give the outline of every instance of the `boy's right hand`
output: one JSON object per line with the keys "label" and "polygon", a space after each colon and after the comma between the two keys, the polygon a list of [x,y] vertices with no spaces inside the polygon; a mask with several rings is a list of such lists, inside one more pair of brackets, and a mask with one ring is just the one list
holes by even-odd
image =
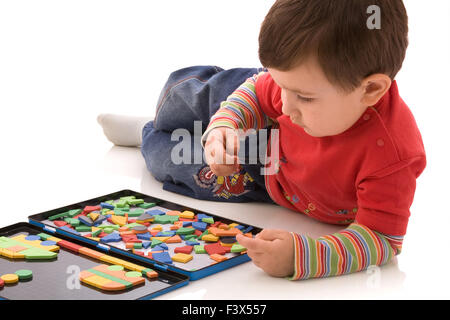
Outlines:
{"label": "boy's right hand", "polygon": [[239,145],[239,136],[236,130],[225,127],[219,127],[210,131],[207,137],[204,149],[206,161],[213,173],[217,176],[228,176],[233,174],[238,171],[240,167],[238,159]]}

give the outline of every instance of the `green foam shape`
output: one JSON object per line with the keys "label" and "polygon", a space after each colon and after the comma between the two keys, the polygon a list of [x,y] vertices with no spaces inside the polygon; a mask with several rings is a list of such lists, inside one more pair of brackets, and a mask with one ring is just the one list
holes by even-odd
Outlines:
{"label": "green foam shape", "polygon": [[25,259],[30,260],[48,260],[53,259],[58,256],[56,252],[54,252],[48,251],[37,248],[31,248],[24,250],[20,251],[20,255],[21,254],[25,255]]}
{"label": "green foam shape", "polygon": [[236,253],[242,252],[248,249],[246,249],[246,248],[239,244],[234,244],[231,248],[231,252]]}
{"label": "green foam shape", "polygon": [[178,229],[177,228],[176,234],[187,235],[191,234],[195,232],[195,229],[193,228],[186,228],[182,227]]}

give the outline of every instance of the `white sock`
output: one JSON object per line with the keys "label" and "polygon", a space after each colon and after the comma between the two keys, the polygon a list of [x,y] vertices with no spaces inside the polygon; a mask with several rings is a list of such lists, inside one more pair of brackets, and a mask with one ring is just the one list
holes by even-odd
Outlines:
{"label": "white sock", "polygon": [[97,116],[97,121],[102,127],[105,135],[109,141],[118,146],[136,147],[142,145],[142,130],[146,123],[154,119],[150,117],[141,117],[110,114],[101,114]]}

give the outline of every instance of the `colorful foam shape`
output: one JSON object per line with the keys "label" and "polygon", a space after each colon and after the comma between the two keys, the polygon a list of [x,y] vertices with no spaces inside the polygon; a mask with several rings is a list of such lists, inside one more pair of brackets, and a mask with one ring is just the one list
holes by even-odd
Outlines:
{"label": "colorful foam shape", "polygon": [[145,240],[149,241],[151,238],[150,232],[149,234],[148,232],[146,233],[137,234],[137,239],[144,240]]}
{"label": "colorful foam shape", "polygon": [[140,272],[134,272],[132,273],[123,271],[123,269],[117,268],[118,269],[112,268],[106,265],[100,265],[95,267],[81,272],[79,277],[81,282],[85,283],[103,290],[110,291],[118,291],[128,289],[144,283],[145,279],[142,277]]}
{"label": "colorful foam shape", "polygon": [[145,213],[153,216],[160,215],[165,215],[165,212],[161,210],[157,209],[151,209],[153,210],[149,210],[145,211]]}
{"label": "colorful foam shape", "polygon": [[204,222],[192,222],[192,227],[196,229],[201,231],[205,231],[206,230],[207,224]]}
{"label": "colorful foam shape", "polygon": [[169,254],[170,253],[164,252],[160,252],[158,253],[153,253],[152,256],[153,259],[159,262],[170,264],[172,264],[172,260]]}
{"label": "colorful foam shape", "polygon": [[100,242],[104,243],[117,242],[122,241],[122,238],[119,233],[115,232],[113,232],[105,236],[100,239]]}
{"label": "colorful foam shape", "polygon": [[[13,259],[23,259],[32,260],[53,259],[57,257],[57,252],[53,251],[59,251],[59,247],[54,245],[46,246],[41,246],[41,240],[26,240],[27,236],[23,235],[19,235],[11,238],[5,237],[0,237],[0,255]],[[32,237],[31,239],[36,239],[36,237]],[[40,239],[39,235],[37,239]]]}

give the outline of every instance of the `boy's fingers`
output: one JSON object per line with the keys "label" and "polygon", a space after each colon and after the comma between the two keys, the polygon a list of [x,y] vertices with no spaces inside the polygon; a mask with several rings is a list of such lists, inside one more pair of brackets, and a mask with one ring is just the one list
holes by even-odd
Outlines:
{"label": "boy's fingers", "polygon": [[250,250],[261,253],[265,252],[265,250],[266,244],[264,240],[255,238],[250,238],[239,234],[235,237],[239,244],[240,244],[249,250]]}
{"label": "boy's fingers", "polygon": [[256,235],[256,238],[264,240],[271,241],[278,239],[284,240],[286,237],[287,232],[283,230],[273,229],[263,229],[261,232]]}

